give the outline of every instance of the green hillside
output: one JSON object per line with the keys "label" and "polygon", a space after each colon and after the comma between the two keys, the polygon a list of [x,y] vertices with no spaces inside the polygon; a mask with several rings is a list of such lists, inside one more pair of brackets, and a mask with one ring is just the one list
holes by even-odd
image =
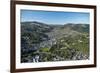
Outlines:
{"label": "green hillside", "polygon": [[21,60],[22,64],[24,62],[39,62],[56,61],[61,61],[78,60],[82,60],[89,59],[89,24],[73,24],[57,25],[52,25],[39,22],[38,22],[34,21],[36,22],[22,22],[21,25]]}

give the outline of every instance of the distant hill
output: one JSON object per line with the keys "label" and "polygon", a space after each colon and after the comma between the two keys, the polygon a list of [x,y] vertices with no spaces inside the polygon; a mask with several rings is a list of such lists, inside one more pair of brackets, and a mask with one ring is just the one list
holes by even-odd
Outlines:
{"label": "distant hill", "polygon": [[80,32],[88,32],[89,34],[89,24],[65,24],[64,27],[68,27],[72,29],[73,30]]}

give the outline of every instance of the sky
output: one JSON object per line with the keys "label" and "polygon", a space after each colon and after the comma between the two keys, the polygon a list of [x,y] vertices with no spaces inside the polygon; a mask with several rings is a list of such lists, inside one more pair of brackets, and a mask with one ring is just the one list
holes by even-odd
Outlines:
{"label": "sky", "polygon": [[31,10],[21,10],[21,22],[32,21],[36,21],[49,24],[62,24],[73,23],[77,24],[78,23],[82,23],[89,24],[90,22],[89,23],[90,19],[90,14],[85,12],[86,13],[82,12],[60,12],[56,11],[58,12],[54,11],[45,11]]}

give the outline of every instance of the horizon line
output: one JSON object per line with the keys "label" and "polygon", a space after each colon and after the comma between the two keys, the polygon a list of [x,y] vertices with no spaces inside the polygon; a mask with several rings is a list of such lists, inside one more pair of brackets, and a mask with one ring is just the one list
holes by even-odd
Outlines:
{"label": "horizon line", "polygon": [[[52,25],[61,25],[72,24],[85,24],[89,25],[89,23],[74,23],[68,22],[70,23],[61,23],[63,24],[52,23]],[[23,21],[20,23],[27,22],[36,22],[46,24],[50,25],[51,23],[50,24],[45,22],[35,21]]]}

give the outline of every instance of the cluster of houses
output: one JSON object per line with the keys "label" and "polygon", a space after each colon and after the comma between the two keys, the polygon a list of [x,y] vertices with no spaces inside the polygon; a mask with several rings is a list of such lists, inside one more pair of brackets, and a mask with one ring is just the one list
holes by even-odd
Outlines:
{"label": "cluster of houses", "polygon": [[44,41],[39,44],[40,47],[42,48],[46,47],[51,48],[51,46],[57,43],[56,40],[57,39],[50,39],[45,41]]}

